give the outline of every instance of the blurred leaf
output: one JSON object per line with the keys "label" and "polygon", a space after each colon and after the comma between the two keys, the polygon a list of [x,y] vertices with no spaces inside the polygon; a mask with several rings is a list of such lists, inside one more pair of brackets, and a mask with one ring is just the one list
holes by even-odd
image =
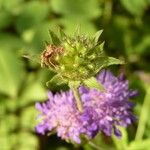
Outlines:
{"label": "blurred leaf", "polygon": [[[90,140],[98,147],[99,147],[100,150],[111,150],[110,148],[111,146],[112,150],[115,150],[114,148],[114,144],[113,146],[112,143],[111,139],[106,136],[105,136],[100,132],[92,139]],[[90,146],[91,149],[87,149],[87,150],[91,150],[92,149],[93,150],[97,148],[95,148],[89,143],[86,144],[88,144],[87,148],[88,147]]]}
{"label": "blurred leaf", "polygon": [[37,112],[34,106],[26,108],[22,111],[21,115],[20,124],[21,124],[21,128],[29,131],[34,131],[35,133],[34,127],[35,129],[36,122]]}
{"label": "blurred leaf", "polygon": [[11,51],[0,49],[0,71],[1,69],[0,78],[0,91],[12,97],[16,97],[22,80],[23,75],[23,71],[22,62],[18,59],[16,54]]}
{"label": "blurred leaf", "polygon": [[[6,51],[5,50],[5,49],[8,50],[12,51],[12,50],[16,51],[21,49],[24,45],[23,41],[18,37],[14,35],[9,33],[10,34],[6,33],[0,33],[0,50]],[[8,43],[9,40],[9,45]],[[13,54],[16,55],[18,54]]]}
{"label": "blurred leaf", "polygon": [[17,136],[12,138],[16,138],[14,140],[16,139],[16,141],[14,141],[14,145],[13,148],[16,147],[18,148],[16,149],[23,150],[37,150],[38,148],[38,140],[35,135],[31,134],[32,133],[24,132],[23,131],[21,132],[15,135]]}
{"label": "blurred leaf", "polygon": [[33,27],[34,26],[38,25],[43,22],[46,17],[48,17],[49,9],[49,7],[46,2],[38,1],[29,1],[31,2],[26,2],[21,10],[21,12],[17,19],[15,23],[16,23],[16,27],[19,32],[21,32],[28,29]]}
{"label": "blurred leaf", "polygon": [[27,81],[27,85],[26,85],[24,90],[20,98],[19,102],[19,106],[24,106],[33,102],[39,101],[41,100],[45,100],[47,97],[46,90],[43,85],[42,83],[37,80],[32,80],[30,81],[31,80]]}
{"label": "blurred leaf", "polygon": [[2,11],[0,9],[0,30],[9,26],[12,21],[12,17],[8,12]]}
{"label": "blurred leaf", "polygon": [[54,45],[60,45],[60,43],[61,43],[59,39],[55,33],[53,31],[49,30],[49,35],[50,33],[51,40]]}
{"label": "blurred leaf", "polygon": [[144,11],[146,8],[147,4],[147,0],[120,0],[123,6],[132,14],[136,16],[141,16],[144,12]]}
{"label": "blurred leaf", "polygon": [[75,30],[77,27],[77,25],[79,25],[81,29],[80,32],[80,34],[88,35],[89,36],[93,34],[95,34],[96,30],[96,29],[93,23],[89,21],[81,20],[80,20],[77,18],[70,18],[70,19],[67,17],[64,18],[60,20],[60,21],[65,28],[64,30],[66,34],[74,35]]}
{"label": "blurred leaf", "polygon": [[130,150],[149,150],[150,146],[150,139],[144,139],[146,140],[136,141],[131,142],[127,149]]}
{"label": "blurred leaf", "polygon": [[25,30],[22,34],[22,37],[25,42],[30,43],[31,43],[35,34],[35,30],[33,29],[27,29],[29,30]]}
{"label": "blurred leaf", "polygon": [[4,122],[3,127],[6,128],[8,136],[11,132],[12,132],[16,130],[18,123],[18,117],[17,116],[13,114],[9,114],[8,116],[7,114],[3,120]]}
{"label": "blurred leaf", "polygon": [[127,41],[128,40],[132,39],[129,37],[131,36],[129,30],[128,32],[131,22],[132,24],[131,19],[130,19],[124,15],[114,15],[112,21],[109,23],[111,24],[108,28],[104,33],[107,34],[104,36],[107,36],[107,40],[106,42],[110,44],[104,45],[108,47],[107,50],[109,50],[111,55],[112,55],[112,50],[115,54],[117,53],[122,54],[126,53],[124,52],[125,50],[125,46],[127,45],[129,45],[124,42],[124,36],[127,35],[128,35]]}
{"label": "blurred leaf", "polygon": [[102,87],[104,86],[100,84],[95,77],[92,77],[83,81],[84,85],[90,88],[92,88],[97,89],[101,91],[105,91],[104,87]]}
{"label": "blurred leaf", "polygon": [[141,111],[141,114],[140,114],[138,126],[135,139],[137,141],[142,140],[144,133],[146,129],[146,125],[148,121],[149,117],[149,113],[150,113],[149,109],[150,103],[149,99],[150,95],[150,86],[146,86],[146,93],[143,104]]}
{"label": "blurred leaf", "polygon": [[11,146],[10,132],[11,134],[16,128],[17,123],[18,125],[17,118],[15,115],[2,115],[4,116],[0,116],[0,134],[1,132],[0,141],[0,145],[1,145],[0,149],[3,150],[7,150],[11,149],[12,144]]}
{"label": "blurred leaf", "polygon": [[6,110],[9,110],[11,112],[15,112],[17,108],[17,100],[19,99],[15,98],[13,99],[11,98],[7,98],[3,99],[2,103],[4,107],[5,104]]}
{"label": "blurred leaf", "polygon": [[33,38],[32,43],[31,43],[33,47],[36,51],[40,51],[44,49],[45,47],[44,41],[45,43],[45,41],[50,42],[50,36],[48,32],[50,30],[54,31],[53,32],[57,31],[58,27],[57,29],[57,24],[60,23],[56,20],[51,21],[53,22],[47,21],[48,22],[44,22],[41,24],[36,26],[36,28],[33,28],[34,32],[35,32]]}
{"label": "blurred leaf", "polygon": [[85,144],[83,145],[84,149],[85,150],[93,150],[93,149],[89,144]]}
{"label": "blurred leaf", "polygon": [[112,138],[115,145],[117,149],[118,150],[126,150],[127,149],[128,141],[128,135],[126,129],[122,128],[120,128],[122,135],[123,136],[119,139],[114,135],[113,134],[113,138]]}
{"label": "blurred leaf", "polygon": [[98,5],[98,0],[86,0],[86,2],[83,0],[75,0],[77,1],[71,0],[51,0],[52,9],[53,9],[55,13],[59,13],[65,15],[63,16],[68,16],[70,18],[78,18],[80,20],[84,19],[84,20],[88,19],[92,19],[98,17],[100,14],[101,13],[99,8]]}
{"label": "blurred leaf", "polygon": [[0,140],[1,150],[10,150],[11,149],[10,140],[9,136],[5,135],[1,133]]}
{"label": "blurred leaf", "polygon": [[55,150],[70,150],[66,147],[59,147]]}
{"label": "blurred leaf", "polygon": [[140,42],[136,43],[136,44],[133,48],[133,52],[136,52],[138,54],[144,54],[149,52],[150,46],[150,34],[146,35],[144,35],[140,40]]}
{"label": "blurred leaf", "polygon": [[13,14],[18,14],[18,13],[20,9],[20,7],[24,0],[11,0],[13,1],[5,0],[0,0],[0,5],[3,9],[4,10],[7,12],[9,12]]}

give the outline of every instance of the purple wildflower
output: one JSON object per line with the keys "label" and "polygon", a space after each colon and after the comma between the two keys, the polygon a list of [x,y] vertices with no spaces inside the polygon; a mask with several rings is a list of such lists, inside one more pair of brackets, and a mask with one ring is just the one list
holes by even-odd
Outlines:
{"label": "purple wildflower", "polygon": [[[72,139],[71,140],[77,143],[80,143],[80,135],[83,134],[87,134],[88,136],[92,135],[93,129],[91,129],[89,128],[89,124],[93,125],[94,123],[90,121],[90,116],[89,112],[84,111],[83,115],[79,112],[76,106],[75,100],[71,90],[67,92],[63,92],[59,94],[53,95],[50,91],[48,94],[49,99],[46,103],[40,104],[41,103],[36,103],[36,108],[42,113],[38,116],[41,117],[42,117],[42,121],[38,126],[37,124],[36,131],[39,133],[44,134],[48,131],[50,131],[54,129],[57,133],[57,135],[63,139],[68,140]],[[96,130],[94,126],[94,130]]]}
{"label": "purple wildflower", "polygon": [[123,75],[120,75],[119,78],[114,77],[114,75],[109,71],[103,70],[97,77],[98,82],[100,82],[104,87],[106,91],[104,92],[94,89],[86,90],[83,86],[81,89],[82,93],[82,97],[83,103],[85,108],[89,108],[87,107],[93,108],[93,115],[95,119],[95,122],[97,122],[99,130],[105,133],[106,135],[111,136],[113,131],[117,137],[121,137],[121,133],[120,130],[116,127],[120,126],[127,127],[127,125],[131,124],[136,118],[132,113],[133,103],[130,102],[129,99],[132,98],[137,95],[137,91],[128,89],[128,81],[126,80],[125,79]]}
{"label": "purple wildflower", "polygon": [[81,143],[80,136],[81,134],[85,135],[90,138],[92,138],[100,131],[104,132],[106,135],[111,136],[113,131],[116,136],[120,137],[121,133],[117,126],[123,126],[125,127],[132,122],[135,118],[131,111],[133,106],[129,99],[135,96],[137,92],[136,91],[132,91],[128,89],[128,81],[126,81],[122,75],[118,79],[111,74],[111,72],[103,70],[97,77],[99,83],[103,84],[103,85],[106,90],[105,93],[95,89],[88,89],[84,87],[80,87],[81,97],[84,109],[82,113],[80,113],[76,106],[76,103],[72,91],[58,93],[53,95],[50,91],[48,95],[49,99],[46,103],[41,104],[37,102],[36,107],[41,113],[39,116],[42,120],[40,124],[37,125],[36,129],[38,133],[44,134],[47,132],[54,130],[56,131],[58,136],[66,140],[71,140],[77,143]]}

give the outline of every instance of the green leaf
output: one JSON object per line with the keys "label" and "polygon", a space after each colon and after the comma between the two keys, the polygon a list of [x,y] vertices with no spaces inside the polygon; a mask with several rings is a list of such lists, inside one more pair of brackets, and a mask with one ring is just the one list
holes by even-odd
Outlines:
{"label": "green leaf", "polygon": [[58,28],[59,30],[59,32],[61,39],[68,37],[66,35],[60,27]]}
{"label": "green leaf", "polygon": [[149,83],[147,87],[146,85],[146,92],[143,105],[141,111],[139,119],[139,123],[138,124],[136,135],[135,137],[136,141],[142,140],[144,135],[144,132],[146,132],[146,126],[149,119],[149,114],[150,112],[149,107],[150,103],[149,99],[150,95],[150,88]]}
{"label": "green leaf", "polygon": [[[104,47],[105,42],[103,42],[98,46],[101,51],[103,51]],[[103,52],[103,53],[104,53],[105,52]]]}
{"label": "green leaf", "polygon": [[68,82],[62,78],[58,73],[57,75],[55,75],[52,79],[47,82],[46,83],[47,87],[51,89],[49,90],[57,90],[57,88],[63,87],[65,90],[66,88],[64,85]]}
{"label": "green leaf", "polygon": [[136,16],[141,16],[144,12],[148,3],[147,4],[147,0],[131,0],[133,1],[129,0],[120,0],[123,6],[132,14]]}
{"label": "green leaf", "polygon": [[131,142],[127,149],[130,150],[149,150],[150,146],[150,139],[144,139],[146,140],[136,141]]}
{"label": "green leaf", "polygon": [[37,122],[36,123],[37,119],[36,121],[37,113],[37,109],[36,111],[35,106],[31,106],[31,107],[26,108],[22,110],[20,121],[21,128],[27,130],[34,131],[34,127],[36,126]]}
{"label": "green leaf", "polygon": [[85,150],[93,150],[93,149],[90,145],[86,144],[83,145],[84,149]]}
{"label": "green leaf", "polygon": [[97,32],[96,33],[94,36],[94,41],[95,45],[97,45],[100,37],[103,31],[104,30],[100,30]]}
{"label": "green leaf", "polygon": [[61,146],[57,148],[55,149],[57,150],[69,150],[67,147]]}
{"label": "green leaf", "polygon": [[51,38],[51,42],[55,45],[60,45],[60,43],[61,43],[59,39],[55,33],[53,31],[49,30],[49,33]]}
{"label": "green leaf", "polygon": [[70,18],[78,18],[76,19],[81,20],[85,19],[83,20],[92,19],[98,17],[101,13],[100,8],[99,10],[99,5],[97,0],[86,0],[86,2],[83,0],[75,0],[77,1],[71,0],[51,0],[51,5],[54,12],[57,13],[61,14]]}
{"label": "green leaf", "polygon": [[79,20],[78,18],[70,18],[67,16],[60,20],[62,25],[66,28],[64,29],[65,33],[66,33],[70,35],[73,35],[74,37],[74,33],[77,26],[78,25],[80,26],[81,30],[80,29],[80,34],[86,35],[90,35],[89,36],[93,34],[97,31],[93,23],[87,20],[81,20],[83,19]]}
{"label": "green leaf", "polygon": [[26,85],[22,94],[18,103],[20,107],[21,106],[24,106],[33,102],[36,102],[38,99],[38,101],[42,101],[46,99],[47,97],[46,90],[42,84],[42,83],[37,80],[38,81],[34,80],[31,80],[33,81],[26,81],[27,83],[27,85]]}
{"label": "green leaf", "polygon": [[[16,35],[4,32],[2,33],[1,31],[0,36],[0,50],[6,51],[5,50],[5,49],[8,50],[12,51],[12,50],[16,51],[21,49],[24,45],[24,42],[18,37]],[[9,45],[8,43],[9,40]]]}
{"label": "green leaf", "polygon": [[107,66],[114,65],[120,65],[125,64],[125,62],[121,60],[117,59],[113,57],[108,57],[107,60]]}
{"label": "green leaf", "polygon": [[7,0],[0,0],[0,5],[1,7],[0,8],[4,8],[1,10],[5,10],[5,11],[10,13],[14,15],[18,14],[21,7],[24,1],[25,0],[15,0],[11,1]]}
{"label": "green leaf", "polygon": [[80,86],[81,82],[79,81],[69,81],[69,87],[72,88],[78,88]]}
{"label": "green leaf", "polygon": [[54,33],[56,29],[56,25],[60,22],[54,21],[48,21],[46,22],[42,22],[44,23],[40,24],[34,28],[32,29],[36,32],[35,33],[33,37],[32,43],[31,43],[33,48],[31,48],[37,50],[35,51],[40,51],[40,53],[42,49],[45,49],[44,42],[45,41],[51,42],[50,41],[50,34],[49,36],[48,32],[50,28]]}
{"label": "green leaf", "polygon": [[83,81],[84,85],[90,88],[94,88],[102,91],[106,91],[105,90],[102,84],[97,81],[96,78],[92,77]]}
{"label": "green leaf", "polygon": [[7,114],[3,115],[4,116],[0,118],[1,119],[0,122],[1,120],[0,133],[3,135],[8,134],[9,136],[9,133],[13,131],[13,129],[14,131],[17,125],[18,119],[14,114],[8,115],[9,114],[5,115]]}
{"label": "green leaf", "polygon": [[15,131],[18,124],[18,120],[17,116],[13,114],[10,115],[6,114],[8,115],[3,115],[3,117],[0,113],[1,117],[0,115],[0,132],[1,134],[0,139],[0,143],[1,147],[0,149],[4,150],[8,150],[12,149],[12,142],[10,138],[11,133],[13,133],[14,129]]}
{"label": "green leaf", "polygon": [[16,97],[22,80],[23,78],[23,71],[22,62],[18,59],[16,54],[12,51],[1,49],[0,50],[0,71],[1,69],[0,78],[0,91],[12,97]]}
{"label": "green leaf", "polygon": [[19,32],[22,32],[33,27],[37,27],[35,26],[42,24],[43,22],[49,14],[49,7],[46,3],[39,1],[30,1],[25,3],[23,4],[25,5],[23,5],[19,15],[16,20],[15,22],[16,28]]}
{"label": "green leaf", "polygon": [[10,150],[12,148],[10,142],[10,137],[9,139],[10,135],[8,135],[1,133],[0,140],[1,150]]}
{"label": "green leaf", "polygon": [[2,29],[8,27],[12,21],[13,20],[11,15],[7,12],[4,11],[0,11],[0,29]]}
{"label": "green leaf", "polygon": [[123,150],[127,149],[128,141],[128,136],[127,132],[125,128],[121,128],[120,126],[119,130],[121,130],[122,135],[121,139],[117,139],[119,138],[114,135],[112,137],[114,143],[117,149],[118,150]]}
{"label": "green leaf", "polygon": [[15,140],[16,138],[16,140],[14,144],[16,144],[13,146],[17,145],[17,149],[22,150],[34,150],[38,149],[38,140],[36,136],[26,131],[23,131],[17,134],[15,134],[16,136]]}
{"label": "green leaf", "polygon": [[96,68],[96,72],[98,72],[102,69],[109,66],[114,65],[119,65],[124,64],[124,61],[117,59],[113,57],[102,56],[104,57],[99,57],[96,61],[97,66],[96,64],[97,67]]}

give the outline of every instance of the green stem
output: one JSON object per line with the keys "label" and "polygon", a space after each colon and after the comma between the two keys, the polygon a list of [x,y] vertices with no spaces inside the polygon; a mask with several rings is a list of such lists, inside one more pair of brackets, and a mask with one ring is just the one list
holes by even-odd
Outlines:
{"label": "green stem", "polygon": [[86,145],[88,144],[89,145],[95,149],[98,150],[105,150],[103,148],[93,142],[85,136],[83,137],[86,142],[87,142]]}
{"label": "green stem", "polygon": [[97,145],[91,141],[87,142],[89,143],[89,145],[97,150],[104,150],[101,148]]}
{"label": "green stem", "polygon": [[72,90],[73,90],[73,94],[74,94],[77,106],[78,110],[82,113],[83,112],[83,108],[82,104],[81,99],[78,88],[73,87]]}
{"label": "green stem", "polygon": [[145,99],[144,97],[144,102],[142,108],[139,120],[139,122],[135,138],[136,142],[138,140],[142,140],[144,134],[145,128],[148,118],[149,113],[150,99],[149,101],[150,93],[150,88],[148,88],[146,94]]}

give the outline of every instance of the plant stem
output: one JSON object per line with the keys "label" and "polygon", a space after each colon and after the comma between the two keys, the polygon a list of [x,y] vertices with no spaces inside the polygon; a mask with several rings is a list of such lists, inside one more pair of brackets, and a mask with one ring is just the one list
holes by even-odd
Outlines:
{"label": "plant stem", "polygon": [[150,101],[149,99],[150,95],[150,87],[148,87],[147,90],[144,100],[140,116],[139,121],[139,122],[135,138],[136,142],[138,140],[142,140],[144,133],[146,124],[148,120],[149,111]]}
{"label": "plant stem", "polygon": [[80,95],[79,93],[79,89],[74,87],[71,89],[73,90],[73,94],[74,94],[77,106],[78,110],[82,113],[83,112],[83,108]]}
{"label": "plant stem", "polygon": [[88,142],[90,146],[91,146],[97,150],[104,150],[97,145],[91,141]]}

